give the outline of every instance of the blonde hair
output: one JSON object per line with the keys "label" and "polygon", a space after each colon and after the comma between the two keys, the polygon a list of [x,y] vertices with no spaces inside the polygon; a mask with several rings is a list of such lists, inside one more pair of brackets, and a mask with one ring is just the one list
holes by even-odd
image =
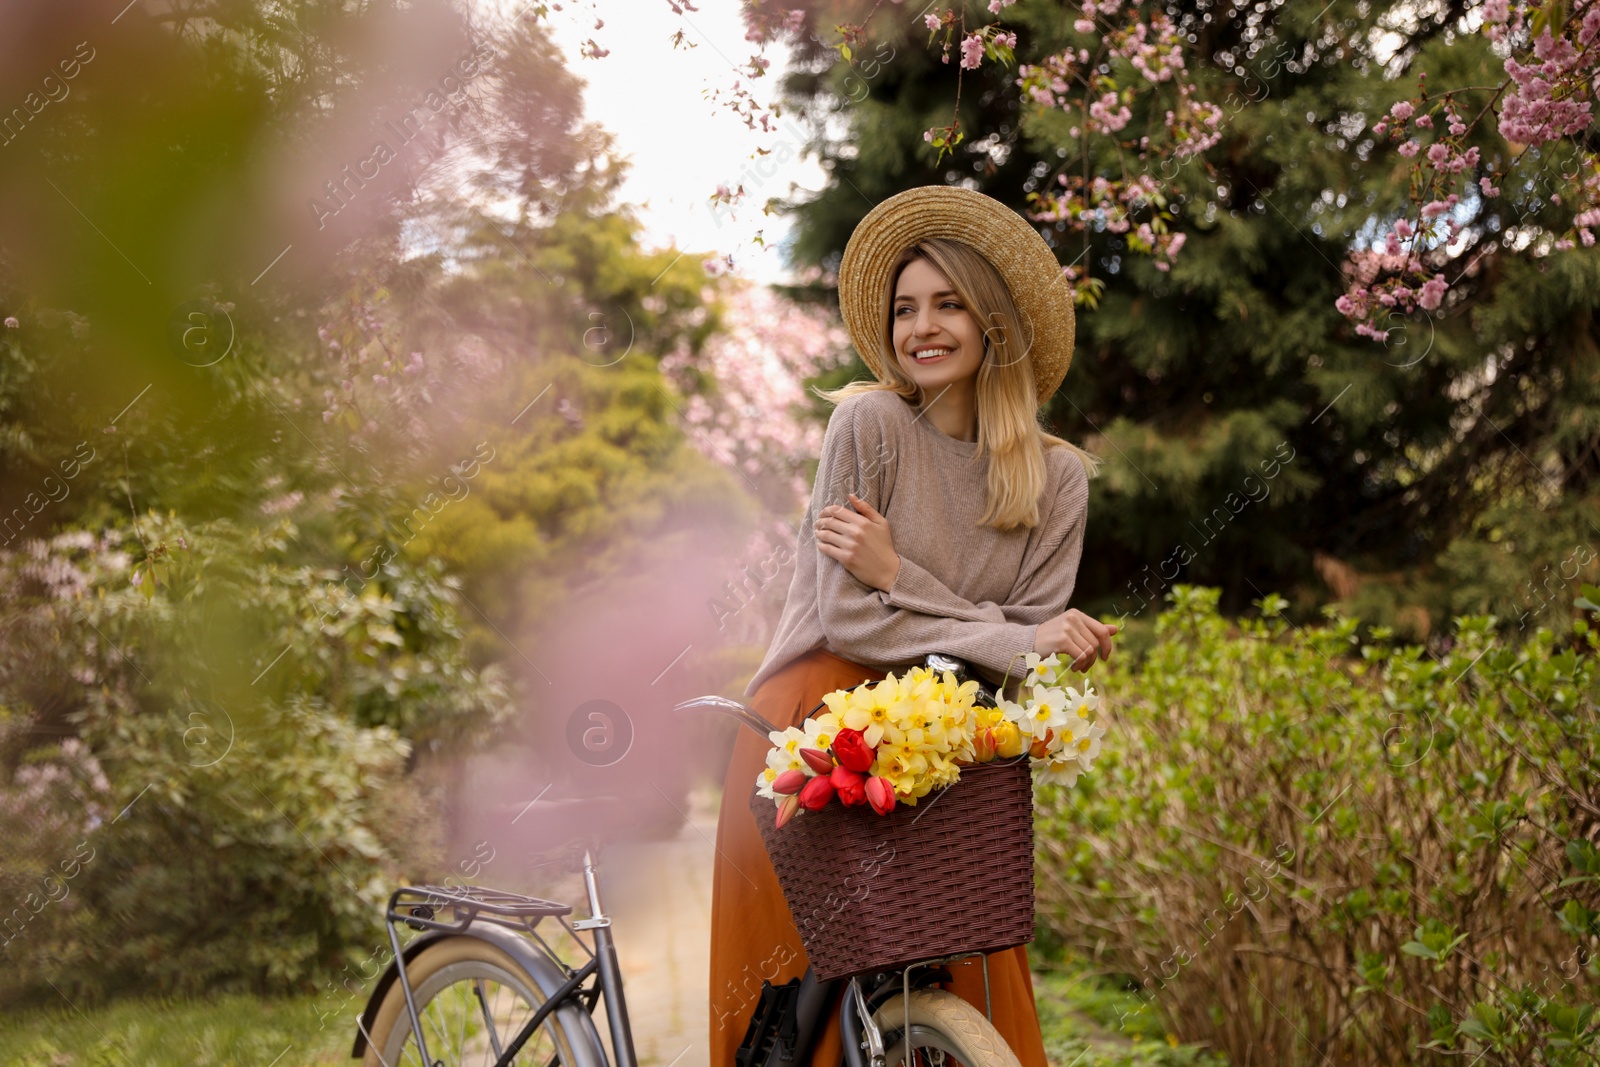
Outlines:
{"label": "blonde hair", "polygon": [[[975,382],[978,446],[973,462],[988,455],[986,509],[979,523],[1003,531],[1022,526],[1031,528],[1040,522],[1039,503],[1046,482],[1045,448],[1065,447],[1075,453],[1090,478],[1097,474],[1100,458],[1045,430],[1039,410],[1033,362],[1028,356],[1032,339],[1024,333],[1013,297],[1000,274],[980,252],[965,243],[943,238],[928,238],[905,249],[889,275],[887,304],[892,310],[894,289],[905,265],[923,258],[943,273],[984,334],[985,349]],[[893,348],[893,310],[878,335],[879,358],[886,381],[854,381],[832,390],[812,389],[815,394],[834,404],[850,396],[873,390],[894,391],[920,409],[924,402],[921,389],[900,367]]]}

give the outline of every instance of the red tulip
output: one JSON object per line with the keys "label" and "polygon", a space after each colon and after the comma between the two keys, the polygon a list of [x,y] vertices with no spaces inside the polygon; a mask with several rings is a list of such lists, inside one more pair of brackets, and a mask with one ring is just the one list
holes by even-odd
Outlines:
{"label": "red tulip", "polygon": [[1029,753],[1032,758],[1043,759],[1048,753],[1048,746],[1053,737],[1053,730],[1048,728],[1043,737],[1033,740],[1030,746]]}
{"label": "red tulip", "polygon": [[777,807],[776,820],[776,827],[781,828],[798,812],[799,808],[798,796],[790,795],[784,797]]}
{"label": "red tulip", "polygon": [[827,753],[815,748],[801,748],[798,753],[818,775],[828,775],[834,767],[834,761]]}
{"label": "red tulip", "polygon": [[842,803],[847,806],[859,805],[866,802],[864,785],[866,780],[862,774],[842,766],[834,767],[829,777]]}
{"label": "red tulip", "polygon": [[809,779],[798,795],[798,803],[800,807],[814,811],[822,809],[834,795],[835,789],[828,776],[820,775]]}
{"label": "red tulip", "polygon": [[864,735],[859,731],[844,727],[836,734],[833,745],[833,752],[840,765],[852,771],[864,773],[869,770],[875,758],[875,750],[865,742]]}
{"label": "red tulip", "polygon": [[881,815],[886,814],[893,810],[897,801],[893,785],[883,776],[875,776],[867,779],[864,785],[865,797],[875,812]]}
{"label": "red tulip", "polygon": [[798,793],[808,779],[804,771],[797,769],[790,769],[778,775],[771,787],[773,792],[782,795],[790,795]]}

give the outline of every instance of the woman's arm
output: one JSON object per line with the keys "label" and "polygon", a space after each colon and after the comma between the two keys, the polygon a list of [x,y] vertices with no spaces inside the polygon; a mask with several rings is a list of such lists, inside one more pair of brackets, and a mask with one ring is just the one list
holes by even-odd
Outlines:
{"label": "woman's arm", "polygon": [[[839,561],[859,580],[876,590],[882,604],[967,621],[1040,623],[1065,610],[1081,557],[1088,498],[1087,475],[1080,462],[1072,462],[1022,562],[1016,582],[1004,605],[988,601],[974,603],[954,592],[926,568],[894,550],[887,520],[867,500],[852,495],[851,506],[824,508],[824,513],[836,516],[819,537],[819,549]],[[1060,574],[1038,581],[1043,567],[1066,572],[1067,580],[1064,596],[1058,589]],[[1060,595],[1060,601],[1053,603],[1047,598]],[[1055,558],[1058,552],[1067,552],[1066,558]]]}
{"label": "woman's arm", "polygon": [[[1014,675],[1025,653],[1033,651],[1038,624],[994,617],[997,608],[969,609],[989,616],[969,619],[933,612],[924,612],[886,603],[878,591],[861,583],[837,560],[816,548],[806,553],[817,566],[817,603],[820,622],[831,651],[867,665],[878,666],[918,661],[930,651],[949,652],[988,670],[998,677],[1010,669]],[[814,531],[817,514],[828,504],[847,505],[851,491],[875,509],[882,505],[883,465],[868,459],[881,454],[885,436],[895,433],[897,424],[862,416],[860,397],[845,401],[835,411],[826,431],[811,507],[802,531]],[[1048,600],[1054,592],[1039,593]]]}

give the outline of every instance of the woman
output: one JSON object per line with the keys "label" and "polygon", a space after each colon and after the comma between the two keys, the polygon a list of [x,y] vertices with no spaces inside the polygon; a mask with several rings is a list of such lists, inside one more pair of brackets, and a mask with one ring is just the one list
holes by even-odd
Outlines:
{"label": "woman", "polygon": [[[1072,304],[1053,253],[1028,222],[999,202],[969,189],[931,186],[904,191],[872,209],[851,235],[838,273],[841,310],[855,347],[877,379],[818,394],[834,402],[787,602],[767,655],[745,691],[751,706],[780,728],[800,724],[826,693],[920,663],[929,651],[958,655],[991,681],[1019,680],[1026,653],[1064,653],[1080,671],[1111,654],[1112,627],[1067,606],[1081,553],[1093,456],[1039,429],[1038,408],[1055,392],[1070,363],[1075,330]],[[711,1067],[731,1067],[765,980],[779,986],[807,970],[804,951],[748,805],[770,742],[741,729],[725,779],[713,882],[710,1047]],[[988,957],[993,1021],[1025,1067],[1047,1067],[1024,947]],[[985,1003],[981,964],[953,964],[951,990],[981,1008]],[[812,1053],[812,1067],[838,1067],[841,1047],[836,1004]]]}

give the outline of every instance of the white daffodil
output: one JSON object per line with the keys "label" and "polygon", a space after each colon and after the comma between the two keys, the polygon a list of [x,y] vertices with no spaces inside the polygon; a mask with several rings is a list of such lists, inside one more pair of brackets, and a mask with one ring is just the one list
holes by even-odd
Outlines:
{"label": "white daffodil", "polygon": [[1019,725],[1028,716],[1028,709],[1024,703],[1015,702],[1003,696],[998,696],[996,700],[996,708],[1001,714],[1003,718]]}
{"label": "white daffodil", "polygon": [[1095,693],[1091,685],[1086,683],[1084,692],[1080,694],[1073,687],[1068,687],[1067,692],[1070,704],[1071,714],[1077,719],[1087,721],[1099,707],[1100,701],[1099,694]]}
{"label": "white daffodil", "polygon": [[1085,727],[1080,728],[1076,733],[1076,740],[1072,743],[1071,748],[1075,752],[1078,759],[1086,764],[1100,753],[1101,747],[1101,738],[1106,733],[1105,728],[1096,723],[1090,723]]}
{"label": "white daffodil", "polygon": [[1022,683],[1026,688],[1041,684],[1053,685],[1058,679],[1062,666],[1058,653],[1053,653],[1048,656],[1042,656],[1036,652],[1028,652],[1023,659],[1027,673]]}
{"label": "white daffodil", "polygon": [[766,766],[774,772],[774,777],[786,770],[809,767],[799,753],[800,748],[811,747],[810,741],[805,732],[799,728],[791,727],[781,731],[772,731],[768,736],[774,746],[766,752]]}
{"label": "white daffodil", "polygon": [[1042,783],[1073,786],[1081,773],[1087,769],[1077,759],[1061,753],[1044,760],[1033,760],[1030,765],[1039,772],[1035,780]]}
{"label": "white daffodil", "polygon": [[806,720],[803,725],[804,740],[800,747],[808,747],[826,751],[830,749],[837,734],[842,725],[839,715],[831,711],[826,711]]}
{"label": "white daffodil", "polygon": [[771,788],[773,783],[777,778],[780,772],[769,765],[757,777],[757,792],[759,796],[776,801],[780,798]]}
{"label": "white daffodil", "polygon": [[1069,705],[1067,693],[1062,690],[1035,685],[1026,703],[1024,716],[1018,722],[1019,730],[1031,737],[1044,737],[1046,730],[1059,730],[1068,720],[1067,710]]}

